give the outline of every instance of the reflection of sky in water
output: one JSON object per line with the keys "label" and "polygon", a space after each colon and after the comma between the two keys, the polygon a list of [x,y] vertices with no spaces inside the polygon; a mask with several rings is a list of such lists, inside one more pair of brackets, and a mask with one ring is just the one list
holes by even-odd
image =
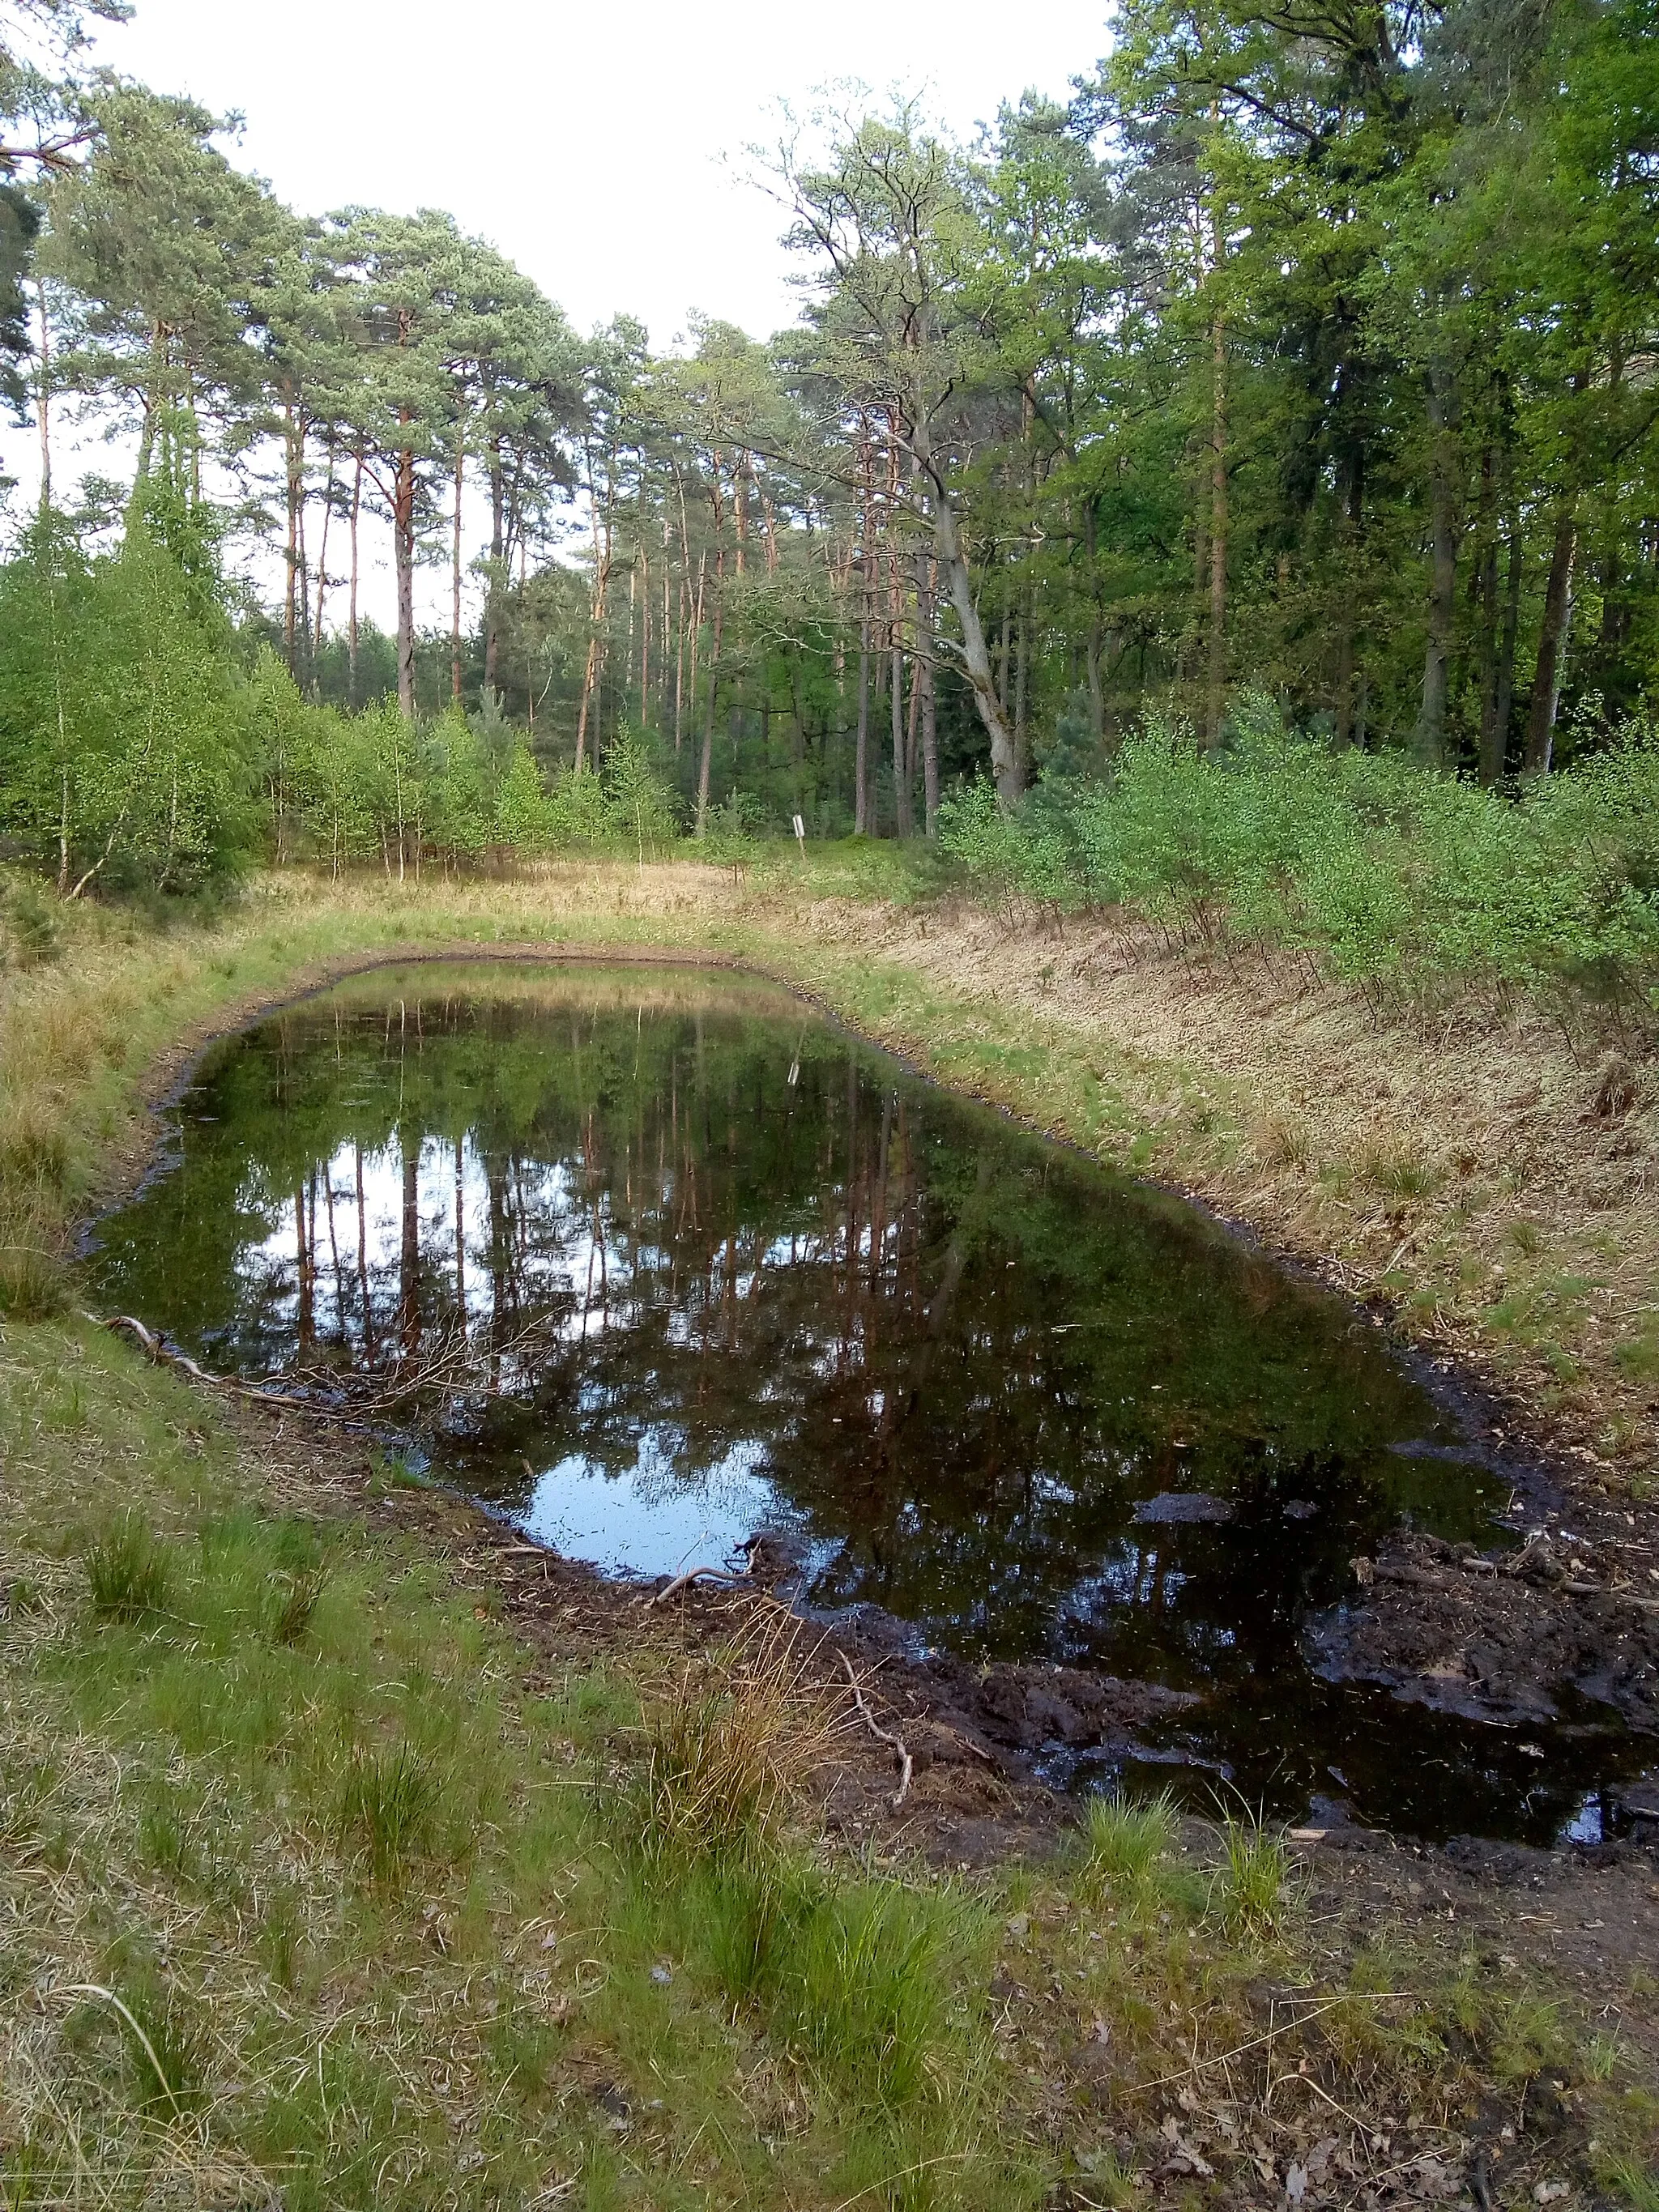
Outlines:
{"label": "reflection of sky in water", "polygon": [[788,1524],[769,1482],[752,1470],[761,1454],[757,1445],[737,1445],[719,1465],[696,1478],[682,1478],[648,1436],[632,1469],[609,1474],[577,1455],[537,1473],[530,1502],[516,1517],[526,1534],[565,1554],[591,1562],[608,1572],[629,1571],[648,1577],[677,1572],[691,1565],[720,1563],[734,1553],[738,1545],[763,1528],[781,1531]]}

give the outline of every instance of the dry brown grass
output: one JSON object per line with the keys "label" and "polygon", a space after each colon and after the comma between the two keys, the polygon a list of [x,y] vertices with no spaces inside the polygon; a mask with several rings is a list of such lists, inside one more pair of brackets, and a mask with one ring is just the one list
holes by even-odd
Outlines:
{"label": "dry brown grass", "polygon": [[1310,983],[1305,972],[1212,964],[1168,951],[1147,931],[1067,922],[1064,939],[965,907],[921,917],[833,903],[813,914],[816,942],[902,963],[966,1016],[971,1008],[982,1035],[1018,1028],[1047,1055],[1083,1057],[1097,1070],[1110,1109],[1092,1130],[1066,1112],[1057,1086],[987,1064],[978,1086],[1119,1159],[1182,1185],[1323,1270],[1352,1293],[1392,1302],[1407,1332],[1464,1353],[1596,1460],[1616,1463],[1641,1485],[1652,1476],[1659,1436],[1659,1079],[1650,1064],[1584,1059],[1540,1011],[1517,1003],[1502,1018],[1469,1000],[1427,1022],[1378,1023],[1356,994]]}
{"label": "dry brown grass", "polygon": [[179,1044],[341,968],[444,946],[567,945],[743,959],[811,990],[848,1019],[935,1071],[1126,1165],[1192,1191],[1364,1297],[1387,1297],[1407,1333],[1466,1355],[1580,1449],[1592,1480],[1615,1467],[1641,1488],[1652,1480],[1659,1427],[1659,1078],[1626,1053],[1584,1057],[1540,1012],[1519,1000],[1501,1015],[1466,1000],[1428,1017],[1380,1024],[1357,994],[1315,984],[1304,967],[1202,960],[1117,917],[1099,925],[997,916],[964,905],[901,906],[840,890],[857,878],[835,856],[811,868],[554,863],[513,881],[326,884],[300,877],[260,878],[225,919],[156,938],[97,910],[70,917],[56,960],[0,975],[0,1296],[34,1310],[51,1304],[55,1260],[75,1214],[151,1140],[137,1109],[144,1070],[177,1063]]}

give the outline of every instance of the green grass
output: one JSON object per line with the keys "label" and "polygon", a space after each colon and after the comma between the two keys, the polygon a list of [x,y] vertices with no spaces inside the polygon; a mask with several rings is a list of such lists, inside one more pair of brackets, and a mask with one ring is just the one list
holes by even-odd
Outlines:
{"label": "green grass", "polygon": [[[1038,1017],[957,1000],[900,965],[795,944],[787,913],[737,908],[634,911],[630,885],[604,877],[560,891],[506,884],[395,895],[263,884],[225,921],[145,935],[112,911],[63,917],[59,956],[7,976],[0,1019],[0,1236],[46,1256],[33,1291],[0,1254],[0,2204],[266,2203],[278,2190],[287,2212],[488,2205],[967,2209],[1145,2201],[1164,2102],[1135,2089],[1224,2052],[1243,2096],[1262,2090],[1257,1990],[1291,1986],[1336,2008],[1273,2046],[1278,2106],[1324,2130],[1323,2106],[1295,2084],[1298,2053],[1325,2094],[1364,2114],[1419,2112],[1446,2125],[1476,2095],[1508,2096],[1579,2033],[1539,1994],[1504,1990],[1481,1962],[1448,1976],[1419,1957],[1367,1963],[1304,1924],[1280,1839],[1241,1823],[1182,1853],[1167,1808],[1100,1802],[1071,1856],[947,1878],[908,1855],[858,1859],[823,1837],[806,1773],[812,1700],[783,1653],[740,1646],[687,1663],[655,1648],[642,1618],[614,1652],[526,1650],[457,1559],[470,1542],[434,1495],[390,1481],[368,1519],[238,1438],[198,1392],[64,1311],[64,1231],[137,1125],[137,1081],[155,1054],[240,991],[272,992],[325,953],[506,937],[714,945],[814,976],[843,1012],[948,1073],[1121,1158],[1177,1142],[1139,1117],[1195,1088]],[[1595,2111],[1607,2181],[1638,2205],[1653,2121],[1616,2069]],[[910,896],[858,854],[827,855],[806,890]],[[1235,1102],[1212,1085],[1205,1144],[1233,1142]]]}
{"label": "green grass", "polygon": [[1179,1813],[1167,1791],[1139,1801],[1118,1794],[1091,1797],[1085,1805],[1082,1836],[1083,1865],[1085,1875],[1109,1887],[1137,1897],[1151,1892],[1159,1869],[1175,1848],[1180,1828]]}
{"label": "green grass", "polygon": [[86,1575],[93,1612],[102,1620],[131,1622],[166,1609],[173,1585],[173,1571],[167,1554],[157,1543],[151,1531],[138,1519],[128,1514],[102,1538],[88,1548],[85,1557]]}
{"label": "green grass", "polygon": [[1225,1819],[1221,1825],[1221,1857],[1212,1879],[1212,1905],[1223,1930],[1235,1939],[1261,1941],[1278,1933],[1285,1911],[1290,1868],[1289,1845],[1282,1834],[1247,1814]]}

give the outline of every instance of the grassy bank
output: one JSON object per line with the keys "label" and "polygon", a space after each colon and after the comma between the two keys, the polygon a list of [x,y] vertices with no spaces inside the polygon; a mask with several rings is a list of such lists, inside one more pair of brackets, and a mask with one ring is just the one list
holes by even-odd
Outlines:
{"label": "grassy bank", "polygon": [[1155,2198],[1280,2200],[1290,2169],[1314,2162],[1310,2202],[1343,2203],[1384,2173],[1413,2197],[1451,2192],[1485,2141],[1498,2202],[1520,2203],[1540,2180],[1650,2206],[1650,2057],[1597,2006],[1576,2004],[1483,1936],[1316,1890],[1279,1840],[1235,1825],[1204,1835],[1156,1809],[1101,1813],[1056,1858],[968,1873],[927,1864],[914,1835],[872,1856],[832,1851],[813,1811],[842,1714],[803,1678],[775,1626],[736,1620],[722,1641],[690,1650],[626,1621],[606,1651],[521,1633],[499,1617],[502,1570],[477,1526],[373,1467],[267,1428],[240,1432],[197,1393],[82,1323],[9,1324],[2,1346],[4,1946],[0,1977],[0,2170],[8,2205],[526,2206],[1133,2206]]}
{"label": "grassy bank", "polygon": [[77,915],[5,977],[0,1021],[0,1178],[9,1312],[0,1334],[0,1742],[5,1943],[0,1955],[0,2169],[7,2204],[767,2206],[1135,2205],[1157,2198],[1311,2204],[1455,2197],[1474,2172],[1495,2203],[1521,2203],[1540,2185],[1652,2208],[1653,2057],[1634,2029],[1653,1991],[1633,1965],[1580,2002],[1528,1958],[1523,1917],[1504,1937],[1417,1910],[1415,1863],[1304,1868],[1280,1838],[1107,1809],[1048,1857],[975,1869],[929,1863],[918,1827],[858,1856],[826,1840],[819,1815],[826,1774],[860,1749],[771,1622],[737,1613],[711,1642],[617,1607],[608,1631],[504,1607],[511,1565],[481,1525],[401,1480],[396,1464],[226,1410],[72,1315],[65,1232],[92,1197],[131,1172],[149,1141],[143,1097],[203,1033],[345,959],[441,944],[536,940],[753,953],[939,1068],[1131,1161],[1178,1165],[1174,1144],[1249,1148],[1244,1094],[1176,1059],[1079,1040],[1081,1014],[961,972],[963,925],[936,912],[871,908],[868,884],[830,860],[808,881],[740,882],[715,871],[605,869],[520,884],[346,889],[272,881],[219,920],[157,932],[112,912]]}
{"label": "grassy bank", "polygon": [[1641,1498],[1653,1491],[1659,1443],[1659,1102],[1650,1063],[1581,1053],[1541,1012],[1458,1002],[1384,1023],[1364,995],[1264,956],[1203,958],[1118,915],[1092,924],[940,902],[938,886],[884,849],[829,848],[802,869],[791,856],[754,869],[605,864],[550,868],[519,881],[331,886],[301,877],[264,878],[216,922],[156,932],[118,912],[71,915],[62,947],[15,945],[0,1006],[0,1304],[48,1303],[65,1225],[152,1137],[139,1103],[143,1085],[185,1041],[346,961],[447,945],[557,943],[710,952],[757,962],[932,1071],[1124,1166],[1192,1190],[1359,1295],[1387,1302],[1406,1334],[1465,1357],[1579,1455],[1586,1480]]}

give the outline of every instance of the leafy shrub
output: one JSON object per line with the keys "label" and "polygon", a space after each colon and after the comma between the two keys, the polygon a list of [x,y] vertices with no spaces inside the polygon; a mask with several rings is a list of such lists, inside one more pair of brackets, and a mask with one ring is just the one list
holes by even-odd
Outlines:
{"label": "leafy shrub", "polygon": [[1659,1014],[1659,729],[1630,725],[1612,747],[1510,799],[1421,767],[1401,753],[1361,754],[1288,732],[1271,700],[1248,695],[1237,707],[1224,749],[1205,756],[1185,725],[1151,719],[1127,742],[1106,777],[1046,776],[1015,812],[1004,814],[986,783],[959,792],[942,811],[942,840],[990,900],[1006,905],[1018,897],[1071,908],[1131,908],[1213,946],[1252,944],[1313,953],[1334,976],[1373,989],[1431,987],[1442,978],[1596,998],[1620,1013]]}

